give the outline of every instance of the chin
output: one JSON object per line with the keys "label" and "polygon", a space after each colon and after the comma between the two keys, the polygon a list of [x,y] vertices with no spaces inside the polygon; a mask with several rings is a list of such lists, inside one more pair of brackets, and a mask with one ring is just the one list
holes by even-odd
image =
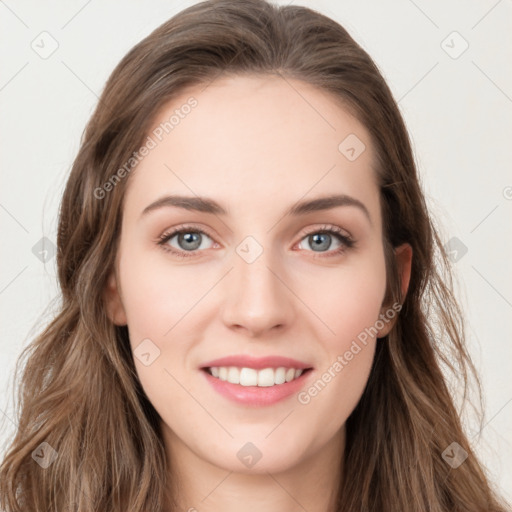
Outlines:
{"label": "chin", "polygon": [[237,436],[233,439],[228,440],[214,453],[205,454],[207,459],[213,464],[226,470],[246,474],[263,474],[284,472],[300,464],[308,457],[304,449],[307,444],[305,440],[287,431],[285,436],[277,436],[273,439],[265,439],[269,431],[262,435],[258,436]]}

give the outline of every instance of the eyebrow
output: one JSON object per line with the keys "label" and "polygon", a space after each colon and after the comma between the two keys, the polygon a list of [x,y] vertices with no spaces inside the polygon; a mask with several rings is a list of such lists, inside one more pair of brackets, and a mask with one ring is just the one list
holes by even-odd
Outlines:
{"label": "eyebrow", "polygon": [[[206,197],[173,195],[169,195],[158,199],[146,207],[142,212],[141,217],[146,215],[155,210],[165,207],[176,207],[190,211],[195,211],[217,215],[227,215],[228,211],[216,201]],[[371,225],[372,222],[370,214],[367,208],[362,202],[357,199],[342,193],[341,195],[332,195],[309,200],[300,201],[294,204],[286,211],[284,216],[297,216],[318,211],[323,211],[337,207],[346,206],[351,206],[360,209],[368,219]]]}

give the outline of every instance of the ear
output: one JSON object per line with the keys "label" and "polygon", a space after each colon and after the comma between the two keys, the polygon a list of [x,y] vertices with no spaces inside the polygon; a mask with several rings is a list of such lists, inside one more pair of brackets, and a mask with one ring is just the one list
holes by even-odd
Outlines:
{"label": "ear", "polygon": [[[404,299],[407,293],[410,281],[412,260],[412,248],[409,244],[405,243],[394,249],[394,254],[399,277],[401,285],[401,292],[402,300]],[[387,306],[381,309],[380,319],[385,324],[383,328],[378,330],[377,338],[385,337],[391,330],[395,324],[400,310],[397,305]]]}
{"label": "ear", "polygon": [[115,273],[113,270],[108,279],[104,294],[107,313],[110,320],[116,325],[122,326],[123,325],[127,325],[127,319],[124,307],[122,303],[120,291]]}

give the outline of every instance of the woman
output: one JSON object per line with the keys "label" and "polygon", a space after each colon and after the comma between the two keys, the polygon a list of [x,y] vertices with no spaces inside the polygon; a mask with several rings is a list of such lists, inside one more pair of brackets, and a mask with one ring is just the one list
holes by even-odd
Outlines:
{"label": "woman", "polygon": [[406,130],[392,95],[372,60],[337,23],[304,7],[277,7],[260,0],[211,0],[182,11],[133,48],[112,73],[85,133],[61,203],[58,239],[58,263],[62,311],[32,345],[22,379],[21,410],[17,434],[0,468],[0,503],[6,511],[33,510],[122,511],[231,510],[386,511],[504,511],[465,436],[441,367],[461,376],[464,390],[473,367],[466,351],[460,313],[451,291],[448,261],[426,208]]}

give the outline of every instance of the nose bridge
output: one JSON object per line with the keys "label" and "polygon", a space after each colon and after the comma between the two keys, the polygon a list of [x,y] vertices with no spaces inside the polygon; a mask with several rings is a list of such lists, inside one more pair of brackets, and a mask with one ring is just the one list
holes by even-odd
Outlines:
{"label": "nose bridge", "polygon": [[293,306],[290,292],[280,279],[285,280],[273,252],[271,248],[265,247],[253,236],[247,236],[235,249],[233,256],[233,269],[227,280],[227,291],[223,319],[228,326],[240,326],[255,334],[271,329],[278,326],[283,326],[291,322],[293,313]]}

